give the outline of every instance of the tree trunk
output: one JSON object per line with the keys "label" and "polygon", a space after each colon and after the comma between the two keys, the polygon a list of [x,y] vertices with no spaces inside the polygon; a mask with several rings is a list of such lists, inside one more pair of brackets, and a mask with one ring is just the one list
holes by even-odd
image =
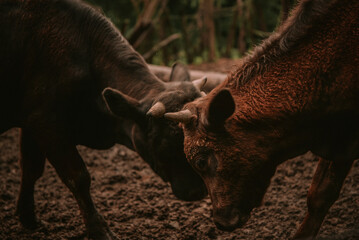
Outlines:
{"label": "tree trunk", "polygon": [[264,32],[265,32],[269,31],[267,29],[266,21],[263,14],[263,6],[262,6],[258,4],[254,4],[255,9],[256,13],[256,17],[258,20],[259,29]]}
{"label": "tree trunk", "polygon": [[[160,39],[165,39],[167,34],[169,33],[167,24],[169,20],[167,6],[166,7],[162,1],[162,7],[161,7],[163,14],[162,13],[159,19],[160,28],[158,30]],[[170,56],[168,48],[163,48],[162,51],[162,59],[164,64],[167,65],[169,64],[170,60]],[[167,4],[167,0],[166,3]]]}
{"label": "tree trunk", "polygon": [[238,13],[239,19],[239,30],[238,45],[239,53],[242,55],[244,55],[246,51],[245,32],[244,16],[243,11],[244,6],[243,1],[244,0],[237,0]]}
{"label": "tree trunk", "polygon": [[198,49],[197,47],[197,51],[198,51],[196,55],[199,55],[203,53],[206,48],[207,50],[208,45],[207,40],[207,33],[205,29],[204,21],[205,9],[205,0],[200,0],[198,9],[197,18],[197,26],[199,30],[200,36],[200,41],[201,39]]}
{"label": "tree trunk", "polygon": [[205,0],[204,2],[205,6],[204,19],[204,25],[207,32],[208,50],[208,61],[214,61],[216,58],[216,44],[215,33],[214,16],[213,11],[214,13],[214,1],[212,0]]}
{"label": "tree trunk", "polygon": [[188,31],[188,27],[186,23],[187,22],[184,13],[181,13],[181,27],[182,37],[184,45],[184,49],[186,56],[187,63],[192,63],[193,61],[193,55],[191,49],[191,44],[189,38]]}
{"label": "tree trunk", "polygon": [[160,2],[160,0],[152,0],[150,1],[144,1],[144,8],[142,12],[138,17],[136,24],[131,34],[128,38],[129,43],[136,49],[146,37],[150,30],[149,30],[152,26],[152,19],[156,11],[157,7]]}
{"label": "tree trunk", "polygon": [[201,37],[201,43],[203,44],[203,48],[201,52],[202,54],[204,50],[208,50],[208,61],[214,61],[216,57],[216,50],[215,33],[214,16],[213,11],[214,13],[214,1],[212,0],[200,0],[200,2],[198,12],[198,28],[200,29]]}
{"label": "tree trunk", "polygon": [[[253,0],[245,0],[245,13],[244,11],[245,19],[245,23],[246,29],[245,34],[246,32],[245,38],[247,43],[253,44],[254,42],[253,32],[254,28],[253,26],[254,22],[252,18],[253,16],[253,12],[252,14],[254,3],[253,5]],[[248,46],[247,49],[249,48]]]}
{"label": "tree trunk", "polygon": [[234,42],[237,25],[238,19],[238,8],[236,9],[234,9],[233,14],[231,25],[228,36],[227,41],[225,55],[226,57],[230,57],[231,55],[231,50],[233,46],[233,42]]}
{"label": "tree trunk", "polygon": [[281,22],[283,22],[288,18],[290,7],[290,2],[292,1],[288,0],[281,0],[282,7],[281,10]]}

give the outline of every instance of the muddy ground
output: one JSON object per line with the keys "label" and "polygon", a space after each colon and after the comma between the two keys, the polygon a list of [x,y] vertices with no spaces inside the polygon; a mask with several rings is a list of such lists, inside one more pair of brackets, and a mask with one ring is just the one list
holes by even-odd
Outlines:
{"label": "muddy ground", "polygon": [[[244,227],[231,233],[224,232],[216,229],[211,218],[211,201],[207,198],[197,202],[186,202],[177,200],[171,192],[169,185],[162,181],[137,154],[120,145],[116,145],[112,148],[104,151],[94,150],[80,146],[78,148],[85,162],[92,177],[91,193],[98,208],[103,215],[114,232],[122,239],[289,239],[295,232],[304,216],[306,208],[306,196],[316,164],[315,157],[309,153],[286,162],[279,166],[265,197],[263,205],[252,212],[252,217]],[[18,165],[19,153],[19,129],[13,129],[0,136],[0,239],[26,240],[31,239],[72,239],[85,239],[85,229],[76,203],[69,190],[63,185],[50,164],[46,163],[45,172],[42,178],[37,182],[35,190],[36,212],[38,217],[46,223],[46,227],[31,231],[22,228],[15,214],[16,199],[19,190],[20,178],[20,170]],[[339,199],[330,210],[322,226],[318,239],[359,239],[359,161],[356,161],[346,180]],[[223,72],[230,68],[227,63],[223,63]]]}

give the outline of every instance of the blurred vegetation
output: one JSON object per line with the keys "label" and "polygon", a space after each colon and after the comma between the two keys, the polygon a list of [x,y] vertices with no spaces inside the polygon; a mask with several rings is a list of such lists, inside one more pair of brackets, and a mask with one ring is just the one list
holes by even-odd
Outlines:
{"label": "blurred vegetation", "polygon": [[218,57],[239,58],[268,35],[287,17],[289,9],[295,4],[295,0],[167,0],[86,0],[91,4],[101,9],[108,18],[114,23],[135,49],[143,55],[147,62],[162,65],[169,65],[178,60],[190,64],[197,64],[207,61],[215,61]]}

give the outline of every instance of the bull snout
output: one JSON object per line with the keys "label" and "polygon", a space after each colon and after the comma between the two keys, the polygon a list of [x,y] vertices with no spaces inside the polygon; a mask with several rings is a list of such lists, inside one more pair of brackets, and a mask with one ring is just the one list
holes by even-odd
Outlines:
{"label": "bull snout", "polygon": [[232,231],[242,226],[247,222],[249,218],[249,214],[245,214],[241,213],[238,209],[230,207],[225,207],[227,208],[218,208],[213,210],[213,218],[214,222],[218,229],[225,231]]}

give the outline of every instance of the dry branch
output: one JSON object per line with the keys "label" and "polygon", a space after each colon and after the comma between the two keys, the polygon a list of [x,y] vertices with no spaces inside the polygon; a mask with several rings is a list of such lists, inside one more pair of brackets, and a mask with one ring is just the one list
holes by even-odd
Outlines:
{"label": "dry branch", "polygon": [[150,50],[147,53],[143,54],[144,59],[146,59],[146,60],[150,58],[158,51],[162,48],[166,46],[173,41],[181,37],[181,34],[177,33],[171,35],[157,44]]}
{"label": "dry branch", "polygon": [[[153,23],[152,19],[160,2],[159,0],[153,0],[148,2],[147,2],[144,7],[143,12],[140,14],[132,32],[128,38],[128,40],[135,49],[138,47],[145,37],[140,37],[144,35],[146,36],[148,33]],[[136,1],[133,1],[133,4],[136,5]]]}

